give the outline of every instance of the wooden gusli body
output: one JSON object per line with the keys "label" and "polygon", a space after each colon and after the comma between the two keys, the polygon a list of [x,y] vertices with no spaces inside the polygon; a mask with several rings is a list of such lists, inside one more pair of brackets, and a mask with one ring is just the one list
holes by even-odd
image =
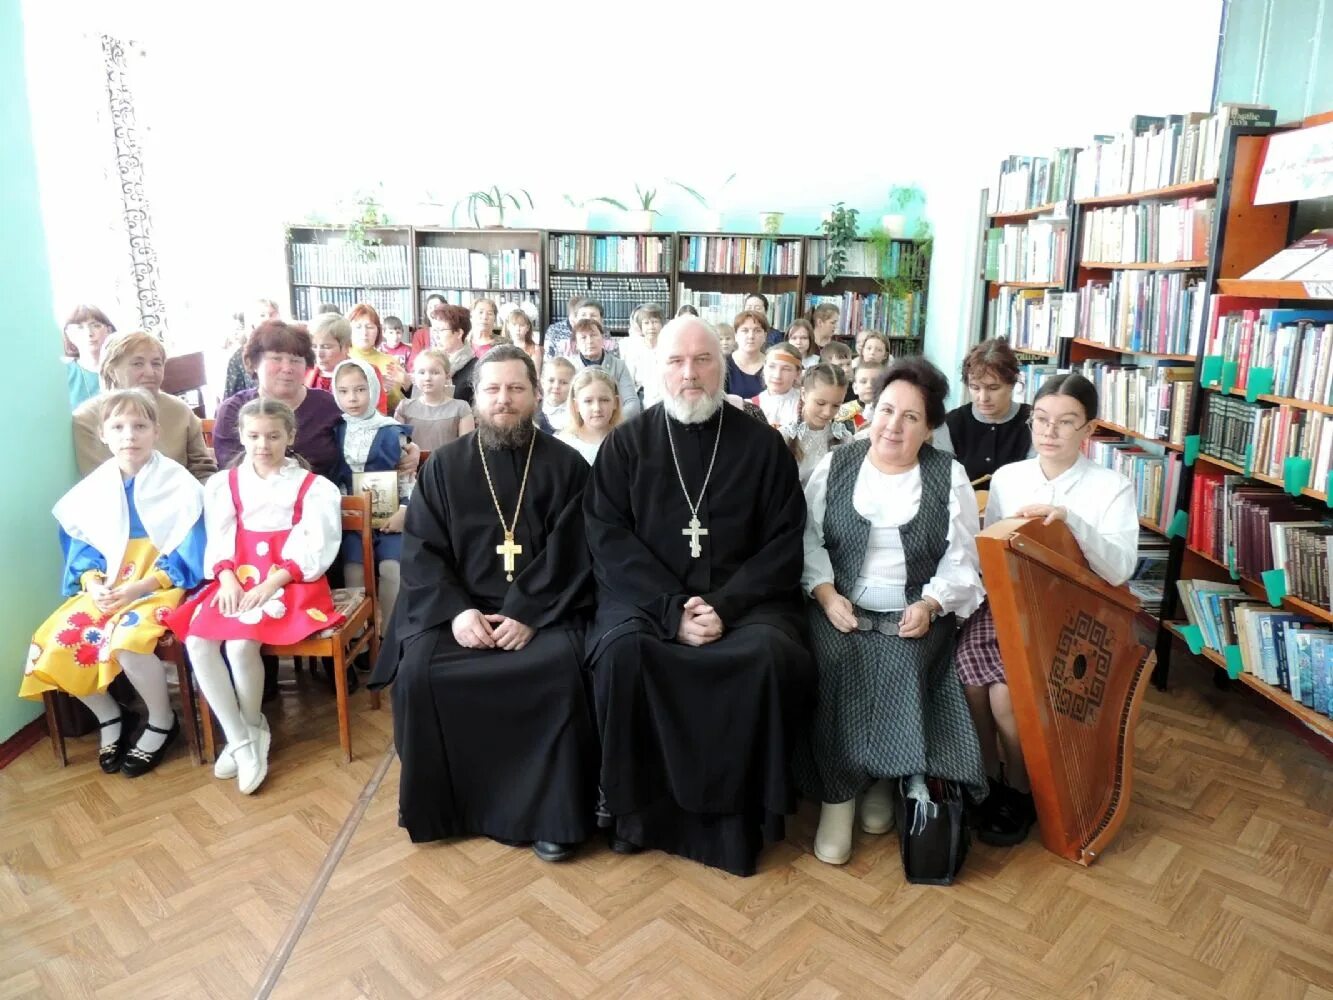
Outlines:
{"label": "wooden gusli body", "polygon": [[980,560],[1045,848],[1065,858],[1087,866],[1102,854],[1126,817],[1131,790],[1133,735],[1141,700],[1152,669],[1150,652],[1134,639],[1134,621],[1140,602],[1127,588],[1111,586],[1089,568],[1076,541],[1061,521],[1045,527],[1039,519],[1008,519],[990,526],[977,537]]}

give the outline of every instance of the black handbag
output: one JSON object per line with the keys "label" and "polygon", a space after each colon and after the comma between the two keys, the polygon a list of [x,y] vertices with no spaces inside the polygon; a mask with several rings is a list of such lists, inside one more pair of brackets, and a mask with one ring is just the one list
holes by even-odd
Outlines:
{"label": "black handbag", "polygon": [[900,835],[901,858],[906,879],[912,884],[951,885],[962,867],[970,846],[970,832],[966,823],[964,793],[958,783],[931,778],[927,783],[932,799],[927,803],[906,796],[906,779],[900,779],[897,809],[897,824]]}

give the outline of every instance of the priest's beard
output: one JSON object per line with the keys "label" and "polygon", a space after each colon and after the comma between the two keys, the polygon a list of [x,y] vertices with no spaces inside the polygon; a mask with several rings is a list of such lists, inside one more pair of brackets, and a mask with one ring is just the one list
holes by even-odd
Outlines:
{"label": "priest's beard", "polygon": [[718,390],[712,394],[690,401],[677,397],[668,396],[664,401],[669,415],[678,422],[685,424],[703,423],[710,419],[722,404],[725,397],[725,388],[719,384]]}
{"label": "priest's beard", "polygon": [[536,430],[530,415],[511,426],[498,426],[474,407],[478,435],[482,446],[491,449],[519,449],[526,448]]}

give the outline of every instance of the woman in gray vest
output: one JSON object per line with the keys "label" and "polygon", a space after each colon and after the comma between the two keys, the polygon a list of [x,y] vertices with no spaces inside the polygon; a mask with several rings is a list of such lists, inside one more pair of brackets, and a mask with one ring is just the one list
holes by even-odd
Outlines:
{"label": "woman in gray vest", "polygon": [[823,803],[814,847],[816,856],[830,865],[849,861],[858,796],[863,794],[860,825],[866,833],[881,834],[892,829],[892,783],[902,777],[908,795],[927,798],[925,778],[933,777],[962,783],[978,801],[987,793],[986,777],[975,731],[951,661],[957,620],[975,612],[983,598],[975,539],[979,526],[977,502],[962,465],[924,442],[944,421],[948,379],[923,357],[897,361],[879,377],[869,435],[833,450],[817,467],[806,486],[807,514],[803,587],[809,593],[812,640],[820,674],[810,756],[797,761],[798,777],[807,792]]}

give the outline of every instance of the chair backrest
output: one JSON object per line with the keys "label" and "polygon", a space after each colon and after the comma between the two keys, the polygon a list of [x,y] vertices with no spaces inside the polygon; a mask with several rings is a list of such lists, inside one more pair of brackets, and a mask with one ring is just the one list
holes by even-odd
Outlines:
{"label": "chair backrest", "polygon": [[161,391],[182,398],[202,418],[205,412],[204,407],[202,389],[207,382],[207,377],[204,354],[200,351],[195,353],[170,357],[166,361]]}
{"label": "chair backrest", "polygon": [[211,418],[205,418],[201,420],[203,437],[206,447],[213,448],[213,439],[215,424],[215,419]]}
{"label": "chair backrest", "polygon": [[363,493],[359,495],[343,496],[341,500],[342,527],[344,532],[356,532],[360,536],[366,593],[373,602],[378,602],[371,518],[371,497],[369,493]]}

